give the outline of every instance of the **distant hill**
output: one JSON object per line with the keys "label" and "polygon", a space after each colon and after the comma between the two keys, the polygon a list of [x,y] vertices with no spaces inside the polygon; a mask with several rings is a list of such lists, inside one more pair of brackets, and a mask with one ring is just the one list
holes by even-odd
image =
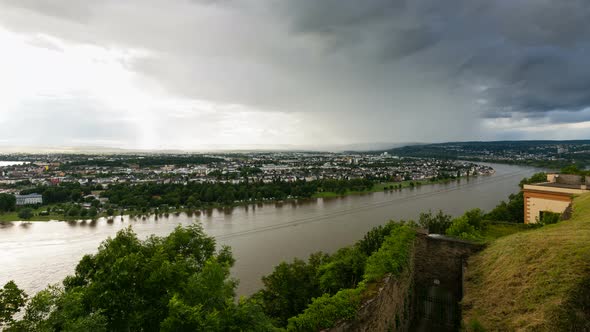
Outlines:
{"label": "distant hill", "polygon": [[196,153],[206,152],[209,153],[236,153],[259,152],[305,151],[312,152],[342,152],[381,151],[406,146],[421,144],[424,143],[410,143],[372,142],[374,143],[338,144],[333,145],[317,144],[296,145],[284,144],[252,145],[234,145],[212,144],[189,149],[139,149],[96,146],[4,146],[0,145],[0,153],[27,153],[34,154],[38,153],[95,154],[173,154]]}
{"label": "distant hill", "polygon": [[462,301],[463,311],[463,322],[467,331],[590,331],[590,196],[589,194],[575,198],[572,219],[552,225],[548,225],[536,230],[521,232],[498,239],[482,252],[470,258],[465,280],[465,296]]}
{"label": "distant hill", "polygon": [[426,152],[440,152],[446,150],[458,150],[456,149],[478,151],[482,149],[486,149],[492,151],[500,151],[508,149],[526,149],[546,146],[563,145],[585,145],[590,144],[590,140],[512,140],[504,140],[502,141],[466,141],[420,144],[407,144],[389,149],[385,149],[377,152],[387,152],[404,155],[418,154],[422,154]]}

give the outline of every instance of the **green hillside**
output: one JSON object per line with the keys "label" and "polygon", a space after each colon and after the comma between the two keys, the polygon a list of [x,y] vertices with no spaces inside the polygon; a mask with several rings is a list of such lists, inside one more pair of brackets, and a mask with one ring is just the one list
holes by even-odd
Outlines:
{"label": "green hillside", "polygon": [[590,193],[576,198],[574,202],[574,211],[571,219],[560,223],[503,237],[493,242],[482,252],[470,258],[465,281],[465,296],[462,302],[464,328],[469,331],[590,331]]}

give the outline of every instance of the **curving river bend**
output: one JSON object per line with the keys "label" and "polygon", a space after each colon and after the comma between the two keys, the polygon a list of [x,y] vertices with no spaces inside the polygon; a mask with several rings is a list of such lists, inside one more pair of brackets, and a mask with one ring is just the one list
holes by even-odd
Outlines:
{"label": "curving river bend", "polygon": [[489,210],[510,194],[518,191],[518,182],[539,170],[534,168],[508,165],[490,164],[496,171],[495,175],[464,179],[445,184],[429,185],[399,191],[295,202],[254,205],[214,211],[198,216],[189,217],[183,214],[155,220],[154,216],[145,220],[116,217],[112,224],[104,220],[74,223],[58,222],[14,223],[0,227],[0,287],[9,280],[13,280],[30,295],[53,283],[58,283],[66,276],[73,273],[75,266],[84,254],[95,252],[101,241],[130,225],[142,239],[150,234],[167,235],[176,225],[200,222],[207,233],[217,238],[218,245],[230,245],[237,261],[232,271],[234,276],[240,280],[237,295],[249,295],[261,287],[261,276],[270,273],[275,265],[284,260],[291,260],[296,257],[305,258],[312,252],[321,251],[331,252],[340,247],[354,243],[373,227],[392,219],[414,219],[423,211],[441,209],[445,212],[456,216],[471,208]]}

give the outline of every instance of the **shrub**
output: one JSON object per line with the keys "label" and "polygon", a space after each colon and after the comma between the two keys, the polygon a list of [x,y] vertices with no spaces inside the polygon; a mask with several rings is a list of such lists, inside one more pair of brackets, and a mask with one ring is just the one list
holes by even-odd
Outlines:
{"label": "shrub", "polygon": [[362,292],[366,289],[364,282],[354,289],[347,289],[341,290],[334,295],[324,294],[320,297],[314,299],[313,301],[303,313],[295,317],[290,318],[288,321],[287,331],[315,331],[327,328],[332,327],[340,320],[353,319],[361,303]]}
{"label": "shrub", "polygon": [[561,214],[548,211],[543,211],[540,220],[538,220],[539,223],[543,225],[554,224],[560,221],[561,215]]}
{"label": "shrub", "polygon": [[380,248],[369,257],[366,264],[363,279],[354,289],[342,289],[334,295],[326,294],[313,299],[312,303],[299,315],[288,319],[287,331],[310,331],[319,330],[331,327],[341,320],[349,320],[354,318],[359,307],[360,307],[363,294],[367,288],[367,283],[379,280],[389,273],[397,275],[409,266],[415,233],[411,227],[399,224],[388,224],[390,233],[383,242]]}
{"label": "shrub", "polygon": [[331,258],[329,262],[321,266],[318,270],[321,290],[326,293],[333,294],[339,290],[345,288],[354,288],[362,278],[364,273],[367,256],[360,250],[356,247],[345,247],[337,251]]}
{"label": "shrub", "polygon": [[434,216],[430,210],[428,213],[421,213],[420,215],[418,224],[423,228],[427,229],[429,233],[434,234],[445,234],[446,230],[452,223],[451,219],[452,217],[443,213],[440,209],[437,214]]}
{"label": "shrub", "polygon": [[329,256],[320,252],[311,255],[307,263],[301,259],[296,259],[291,263],[283,262],[274,268],[273,273],[262,278],[264,288],[258,292],[255,296],[261,299],[265,313],[275,319],[276,324],[284,327],[287,323],[287,319],[302,312],[311,302],[314,297],[318,297],[323,293],[320,288],[320,281],[318,277],[318,269],[329,261]]}
{"label": "shrub", "polygon": [[355,244],[367,257],[371,255],[380,248],[383,243],[385,239],[391,232],[394,228],[400,226],[396,221],[391,221],[386,224],[375,227],[365,234],[365,236]]}
{"label": "shrub", "polygon": [[368,258],[365,270],[364,281],[369,282],[378,280],[388,273],[395,275],[399,275],[408,265],[415,236],[415,232],[410,227],[399,225],[397,228],[393,229],[391,233],[385,240],[380,249]]}
{"label": "shrub", "polygon": [[463,216],[462,217],[456,218],[451,225],[447,230],[447,235],[449,235],[469,240],[476,240],[480,238],[480,234],[476,228],[470,224],[467,217]]}

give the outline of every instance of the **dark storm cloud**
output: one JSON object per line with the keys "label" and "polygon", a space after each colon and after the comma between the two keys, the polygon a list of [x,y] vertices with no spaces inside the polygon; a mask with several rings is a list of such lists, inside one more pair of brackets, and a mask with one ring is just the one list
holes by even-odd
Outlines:
{"label": "dark storm cloud", "polygon": [[330,47],[336,51],[361,45],[373,48],[374,53],[386,60],[395,59],[415,53],[434,45],[439,39],[438,35],[427,22],[410,19],[404,15],[409,13],[410,9],[404,0],[396,0],[386,1],[382,0],[354,1],[320,1],[304,0],[302,1],[289,1],[279,4],[279,11],[286,19],[292,32],[299,34],[312,35],[319,37]]}
{"label": "dark storm cloud", "polygon": [[552,48],[534,49],[524,48],[509,56],[488,56],[477,58],[473,58],[463,66],[463,72],[482,81],[484,85],[489,85],[481,95],[491,101],[493,107],[489,112],[504,112],[508,110],[513,112],[540,113],[556,110],[563,110],[578,111],[590,106],[590,59],[584,52],[585,45],[577,49]]}
{"label": "dark storm cloud", "polygon": [[[77,42],[130,47],[149,51],[150,56],[131,63],[133,69],[163,85],[169,92],[184,97],[247,105],[260,110],[318,113],[317,119],[326,120],[334,130],[351,130],[368,139],[406,138],[416,134],[411,128],[422,125],[421,140],[473,137],[478,131],[479,118],[545,117],[559,121],[579,121],[587,118],[570,115],[590,107],[590,9],[587,0],[519,0],[515,1],[453,0],[323,0],[184,0],[172,1],[154,0],[102,1],[98,2],[62,1],[0,0],[0,22],[11,30],[31,32],[39,31]],[[384,123],[397,124],[396,129],[377,138],[374,131],[365,133],[355,127],[380,126]],[[329,120],[337,113],[341,115],[338,123]],[[567,111],[568,116],[554,116],[559,111]],[[445,132],[445,138],[436,138],[437,132]]]}
{"label": "dark storm cloud", "polygon": [[[586,1],[573,0],[559,1],[499,1],[494,3],[481,1],[417,1],[411,2],[378,0],[365,2],[345,1],[310,1],[289,1],[287,7],[292,17],[290,21],[293,31],[305,34],[315,34],[329,41],[337,40],[340,52],[355,48],[368,39],[375,41],[370,45],[386,57],[396,59],[438,46],[428,55],[434,63],[437,56],[443,55],[440,65],[453,74],[455,65],[461,82],[486,87],[479,96],[490,102],[484,111],[487,116],[508,116],[513,112],[529,113],[556,110],[580,110],[590,106],[590,7]],[[449,53],[457,55],[457,60],[466,59],[463,63],[445,62],[444,58]]]}

